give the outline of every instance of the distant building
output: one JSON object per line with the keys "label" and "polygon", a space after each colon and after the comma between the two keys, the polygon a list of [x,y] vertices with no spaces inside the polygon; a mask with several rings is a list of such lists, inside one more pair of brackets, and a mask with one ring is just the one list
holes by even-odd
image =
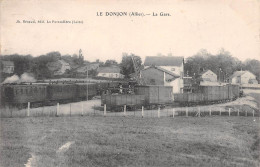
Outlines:
{"label": "distant building", "polygon": [[[143,69],[144,74],[144,78],[150,79],[154,79],[154,77],[152,73],[150,71],[162,71],[166,76],[164,84],[166,86],[173,86],[173,93],[182,93],[183,91],[184,85],[183,85],[184,65],[184,59],[183,57],[167,56],[148,56],[145,58],[144,65],[144,71]],[[147,68],[151,68],[148,74],[145,74],[146,69],[149,69]],[[172,79],[167,79],[168,74],[172,76]],[[160,84],[161,86],[161,81],[158,83],[158,81],[154,83],[157,84]]]}
{"label": "distant building", "polygon": [[98,71],[98,75],[96,75],[100,77],[113,78],[124,78],[124,75],[120,73],[120,68],[117,66],[113,66],[109,67],[99,67]]}
{"label": "distant building", "polygon": [[238,71],[234,72],[232,76],[230,78],[230,82],[236,84],[255,84],[255,83],[257,84],[258,83],[256,79],[256,76],[252,73],[248,71]]}
{"label": "distant building", "polygon": [[205,81],[213,82],[217,82],[217,75],[213,72],[210,70],[206,70],[202,72],[199,74],[199,75],[202,82]]}
{"label": "distant building", "polygon": [[2,72],[6,74],[10,74],[14,73],[14,63],[11,61],[1,61],[1,68]]}
{"label": "distant building", "polygon": [[52,71],[53,71],[53,74],[56,75],[62,75],[67,71],[65,70],[70,70],[71,68],[70,64],[63,60],[59,60],[54,62],[49,62],[47,65],[48,68]]}
{"label": "distant building", "polygon": [[89,64],[85,64],[79,67],[78,67],[76,71],[79,73],[86,73],[87,71],[94,70],[98,70],[99,66],[99,63],[87,63]]}
{"label": "distant building", "polygon": [[181,88],[180,81],[180,76],[177,75],[163,68],[155,66],[151,66],[141,70],[141,77],[145,85],[157,85],[172,86],[173,88],[173,93],[179,93]]}

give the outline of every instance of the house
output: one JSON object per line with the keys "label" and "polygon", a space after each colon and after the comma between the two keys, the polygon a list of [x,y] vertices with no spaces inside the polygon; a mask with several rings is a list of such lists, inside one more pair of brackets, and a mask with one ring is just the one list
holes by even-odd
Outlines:
{"label": "house", "polygon": [[141,77],[143,81],[144,84],[149,85],[157,85],[172,86],[173,88],[173,93],[179,93],[181,89],[181,85],[180,76],[179,76],[175,74],[170,71],[166,70],[163,68],[156,66],[151,66],[141,70]]}
{"label": "house", "polygon": [[150,67],[151,66],[155,66],[160,67],[177,75],[181,77],[182,79],[184,72],[184,57],[166,56],[147,56],[145,59],[144,64],[144,68]]}
{"label": "house", "polygon": [[54,72],[52,73],[55,75],[62,75],[67,71],[65,70],[70,70],[71,68],[70,64],[63,60],[58,60],[54,62],[49,62],[47,65],[48,69]]}
{"label": "house", "polygon": [[229,79],[231,83],[238,84],[250,84],[257,83],[256,76],[252,73],[248,71],[235,71],[231,77]]}
{"label": "house", "polygon": [[112,66],[108,67],[99,67],[98,71],[98,75],[96,75],[100,77],[113,78],[124,78],[124,75],[120,73],[120,68],[117,66]]}
{"label": "house", "polygon": [[217,82],[217,75],[213,72],[210,70],[206,70],[204,71],[199,74],[199,76],[202,82],[205,81],[213,82]]}
{"label": "house", "polygon": [[10,74],[14,73],[14,63],[11,61],[1,61],[1,71],[6,74]]}
{"label": "house", "polygon": [[85,64],[77,68],[76,71],[79,73],[86,73],[87,71],[94,70],[98,70],[99,66],[99,63],[87,63],[89,64]]}
{"label": "house", "polygon": [[[148,56],[145,58],[144,65],[144,70],[142,70],[142,71],[144,79],[145,81],[147,77],[147,79],[151,81],[147,83],[151,83],[154,80],[154,84],[169,86],[173,86],[173,93],[182,93],[184,87],[183,83],[184,67],[184,58],[182,57],[168,56]],[[154,74],[150,71],[157,71],[157,73],[161,73],[165,74],[165,80],[161,81],[162,80],[161,78],[162,74]],[[159,81],[155,79],[153,79],[156,77],[156,75],[160,75],[160,77]],[[173,77],[170,79],[167,77],[169,76]],[[147,71],[145,70],[150,69]]]}

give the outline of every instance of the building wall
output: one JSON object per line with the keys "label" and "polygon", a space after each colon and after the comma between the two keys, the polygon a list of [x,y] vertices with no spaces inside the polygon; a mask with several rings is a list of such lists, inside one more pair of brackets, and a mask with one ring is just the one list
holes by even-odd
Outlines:
{"label": "building wall", "polygon": [[9,74],[13,73],[14,71],[14,66],[9,66],[5,65],[3,68],[3,72]]}
{"label": "building wall", "polygon": [[141,71],[141,76],[144,78],[145,84],[150,85],[157,85],[172,86],[173,88],[173,93],[179,93],[183,92],[183,79],[179,78],[174,79],[173,81],[169,81],[169,80],[174,78],[173,76],[160,70],[154,68],[151,68]]}
{"label": "building wall", "polygon": [[242,75],[241,76],[241,82],[242,84],[246,84],[249,83],[250,78],[251,79],[256,79],[256,76],[253,74],[249,72],[247,72]]}
{"label": "building wall", "polygon": [[217,75],[211,71],[208,71],[201,76],[203,80],[207,80],[207,79],[212,82],[217,82]]}
{"label": "building wall", "polygon": [[173,89],[173,93],[183,93],[183,86],[182,88],[183,83],[183,79],[179,78],[176,78],[176,79],[170,82],[165,82],[165,86],[172,86],[173,87],[172,91]]}
{"label": "building wall", "polygon": [[232,78],[232,83],[236,84],[238,83],[241,84],[239,83],[244,84],[248,84],[250,79],[256,79],[256,76],[250,72],[247,72],[243,74],[243,75],[235,77]]}
{"label": "building wall", "polygon": [[145,84],[150,85],[164,85],[164,73],[161,71],[154,68],[151,68],[141,71],[141,75],[145,83]]}

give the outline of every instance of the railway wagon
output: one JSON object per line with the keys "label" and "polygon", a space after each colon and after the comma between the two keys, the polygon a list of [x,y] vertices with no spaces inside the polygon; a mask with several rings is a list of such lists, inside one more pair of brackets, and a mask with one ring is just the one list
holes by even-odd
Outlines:
{"label": "railway wagon", "polygon": [[151,85],[148,85],[144,86],[136,86],[134,92],[135,90],[135,94],[140,95],[145,95],[145,106],[148,106],[149,108],[155,105],[155,106],[160,105],[172,104],[173,103],[173,99],[172,88],[171,86],[167,86]]}
{"label": "railway wagon", "polygon": [[88,99],[92,99],[93,97],[97,95],[97,85],[94,83],[78,83],[76,84],[78,88],[77,89],[78,94],[77,95],[78,98],[85,99],[88,97]]}
{"label": "railway wagon", "polygon": [[106,105],[108,110],[114,110],[118,111],[122,110],[122,108],[125,104],[128,108],[135,109],[144,105],[145,99],[145,95],[126,94],[110,95],[105,95],[105,94],[101,96],[101,104],[103,107],[105,103]]}
{"label": "railway wagon", "polygon": [[188,106],[196,104],[199,104],[203,102],[204,97],[202,93],[180,93],[172,95],[174,96],[174,102],[177,102],[182,105]]}
{"label": "railway wagon", "polygon": [[198,91],[198,93],[190,93],[174,94],[174,102],[176,102],[182,105],[204,104],[215,103],[223,102],[226,101],[233,100],[238,97],[239,97],[239,88],[237,85],[233,85],[229,84],[228,85],[216,86],[199,86]]}
{"label": "railway wagon", "polygon": [[45,100],[47,95],[47,89],[46,85],[7,85],[3,87],[3,91],[4,101],[8,103],[15,104],[23,104],[29,102],[40,102]]}
{"label": "railway wagon", "polygon": [[47,86],[47,101],[59,101],[75,99],[77,98],[78,91],[77,90],[78,86],[75,84],[52,84]]}

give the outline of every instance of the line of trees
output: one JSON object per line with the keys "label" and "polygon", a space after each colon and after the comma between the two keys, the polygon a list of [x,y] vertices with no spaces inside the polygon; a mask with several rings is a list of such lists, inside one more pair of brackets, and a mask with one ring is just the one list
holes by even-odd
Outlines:
{"label": "line of trees", "polygon": [[[253,59],[249,59],[243,62],[234,57],[232,57],[231,53],[223,49],[220,50],[218,54],[214,55],[210,53],[207,50],[203,49],[199,51],[199,52],[185,60],[185,76],[191,76],[197,78],[202,71],[209,69],[218,75],[220,81],[224,81],[234,73],[234,71],[241,70],[248,70],[257,76],[258,83],[260,80],[260,61]],[[12,55],[1,56],[0,60],[8,60],[13,61],[15,66],[14,73],[20,76],[25,72],[32,73],[36,79],[43,79],[56,77],[52,74],[54,73],[46,66],[50,62],[54,62],[61,59],[65,60],[73,66],[80,66],[84,62],[79,62],[78,56],[76,54],[72,55],[62,55],[58,52],[50,52],[45,55],[41,55],[37,57],[33,57],[30,55],[20,55],[16,54]],[[142,61],[141,57],[131,53],[132,54],[122,53],[122,61],[119,63],[113,59],[109,59],[104,62],[97,60],[96,61],[99,65],[101,67],[117,66],[121,68],[121,73],[127,77],[125,78],[129,78],[131,74],[135,72],[132,57],[133,56],[139,68],[143,69]],[[97,74],[96,70],[93,74]]]}
{"label": "line of trees", "polygon": [[185,75],[191,76],[195,78],[198,78],[199,74],[204,70],[208,69],[214,72],[218,76],[218,80],[223,81],[230,77],[235,71],[246,70],[250,71],[251,72],[256,75],[259,83],[260,79],[260,61],[253,59],[247,59],[246,61],[242,62],[236,58],[231,56],[230,52],[226,51],[227,50],[221,49],[216,55],[210,54],[207,50],[203,49],[193,56],[187,58],[185,64]]}

